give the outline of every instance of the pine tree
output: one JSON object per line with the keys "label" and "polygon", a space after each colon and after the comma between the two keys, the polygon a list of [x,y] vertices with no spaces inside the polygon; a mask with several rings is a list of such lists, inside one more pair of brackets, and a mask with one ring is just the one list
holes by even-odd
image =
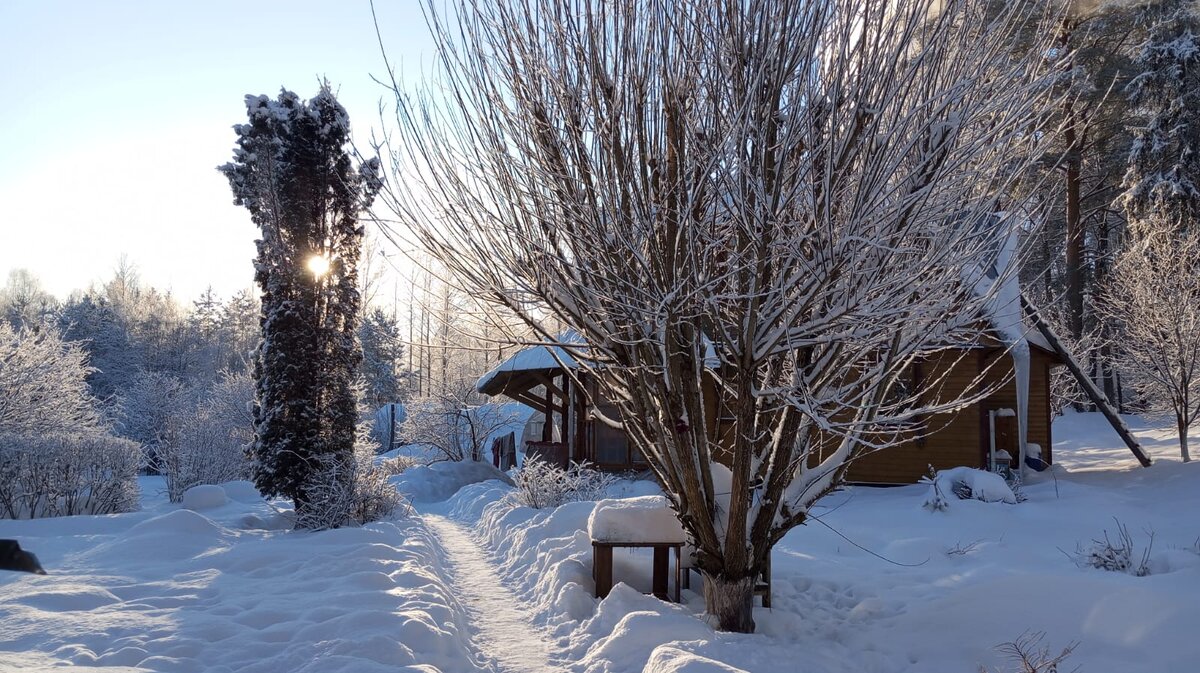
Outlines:
{"label": "pine tree", "polygon": [[378,189],[378,160],[364,161],[355,171],[349,151],[350,131],[348,115],[325,83],[318,94],[307,102],[285,89],[275,101],[266,96],[246,96],[249,123],[234,126],[238,139],[233,162],[219,168],[229,180],[237,204],[248,208],[262,235],[257,244],[256,280],[261,292],[261,341],[254,364],[256,387],[254,460],[254,479],[261,493],[291,498],[302,518],[311,508],[310,490],[324,468],[345,464],[353,458],[357,410],[353,381],[362,355],[355,331],[361,304],[356,279],[363,231],[356,218],[360,210],[369,205]]}

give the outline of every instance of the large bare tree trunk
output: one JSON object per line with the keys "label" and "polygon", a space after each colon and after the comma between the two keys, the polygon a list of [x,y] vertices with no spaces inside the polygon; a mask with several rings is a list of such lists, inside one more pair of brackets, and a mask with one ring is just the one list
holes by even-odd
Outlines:
{"label": "large bare tree trunk", "polygon": [[732,580],[718,576],[712,576],[706,573],[703,577],[706,613],[716,619],[719,630],[746,633],[754,632],[755,624],[753,618],[753,598],[754,582],[753,578],[743,578]]}

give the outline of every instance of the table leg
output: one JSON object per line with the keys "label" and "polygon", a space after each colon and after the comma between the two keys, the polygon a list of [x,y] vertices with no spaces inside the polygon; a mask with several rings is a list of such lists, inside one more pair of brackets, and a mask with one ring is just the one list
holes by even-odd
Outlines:
{"label": "table leg", "polygon": [[613,554],[613,547],[593,545],[593,574],[595,585],[595,596],[599,598],[605,598],[611,590],[612,586]]}
{"label": "table leg", "polygon": [[668,590],[669,556],[670,550],[668,546],[654,546],[653,569],[653,595],[663,600],[668,600]]}
{"label": "table leg", "polygon": [[676,603],[681,603],[681,547],[676,546],[674,549],[675,553],[675,590],[674,595]]}

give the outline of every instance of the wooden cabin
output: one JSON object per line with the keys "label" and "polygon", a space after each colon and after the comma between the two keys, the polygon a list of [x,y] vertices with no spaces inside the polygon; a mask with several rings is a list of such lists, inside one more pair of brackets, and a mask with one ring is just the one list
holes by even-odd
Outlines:
{"label": "wooden cabin", "polygon": [[[944,397],[959,397],[969,386],[978,385],[996,389],[982,401],[955,412],[921,418],[922,436],[891,448],[861,457],[849,468],[848,481],[881,484],[912,484],[927,473],[930,465],[937,469],[961,466],[988,468],[994,452],[1006,451],[1015,464],[1020,453],[1017,394],[1012,357],[999,342],[990,340],[973,348],[951,352],[913,368],[913,379],[940,380]],[[576,361],[561,347],[531,346],[516,353],[480,379],[476,387],[484,394],[506,396],[539,410],[550,422],[541,423],[541,437],[526,438],[525,455],[537,455],[561,464],[586,461],[605,471],[645,470],[645,461],[622,432],[590,419],[587,400],[599,398],[594,387],[584,396],[566,370],[578,367]],[[1030,355],[1027,418],[1027,446],[1044,461],[1052,462],[1050,371],[1061,363],[1054,350],[1035,332],[1027,336]],[[711,420],[710,436],[719,436],[723,430],[720,416],[713,407],[708,415]],[[574,372],[583,385],[588,385],[586,373]],[[600,409],[612,417],[616,415],[615,408]],[[577,336],[570,335],[567,342],[580,343]]]}

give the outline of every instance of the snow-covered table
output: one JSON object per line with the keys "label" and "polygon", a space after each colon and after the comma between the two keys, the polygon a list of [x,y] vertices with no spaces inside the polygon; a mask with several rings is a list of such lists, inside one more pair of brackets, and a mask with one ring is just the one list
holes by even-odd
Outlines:
{"label": "snow-covered table", "polygon": [[607,597],[612,587],[613,549],[618,547],[629,548],[653,548],[652,594],[663,600],[668,600],[669,553],[672,548],[675,552],[674,602],[680,602],[681,571],[680,556],[683,542],[602,542],[593,540],[593,577],[595,584],[595,596],[599,598]]}
{"label": "snow-covered table", "polygon": [[653,548],[652,594],[667,601],[670,551],[675,551],[675,602],[680,602],[681,570],[680,556],[686,537],[675,514],[669,507],[666,498],[657,495],[599,501],[591,515],[588,526],[593,548],[593,577],[595,584],[595,596],[605,598],[612,588],[613,548]]}

